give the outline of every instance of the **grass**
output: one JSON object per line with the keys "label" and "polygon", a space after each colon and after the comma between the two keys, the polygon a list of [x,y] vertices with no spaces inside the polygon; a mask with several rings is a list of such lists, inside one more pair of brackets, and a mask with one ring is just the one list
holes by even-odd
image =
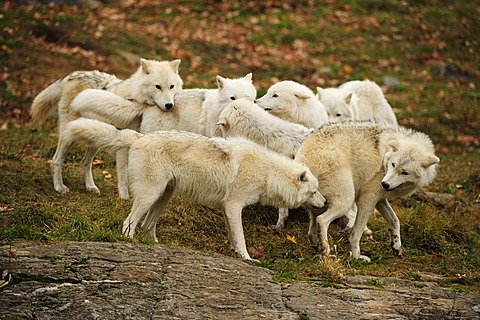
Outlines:
{"label": "grass", "polygon": [[[101,160],[94,167],[95,180],[102,193],[98,195],[85,193],[81,163],[84,150],[77,146],[69,153],[64,169],[64,179],[72,192],[58,195],[53,189],[50,164],[56,145],[57,133],[55,116],[42,126],[32,126],[28,112],[32,99],[49,84],[74,70],[99,69],[126,78],[137,69],[136,57],[164,60],[183,59],[179,69],[186,88],[215,86],[215,76],[241,77],[251,71],[260,96],[274,82],[288,79],[298,81],[312,88],[336,86],[348,80],[369,78],[381,84],[384,76],[395,77],[400,83],[398,87],[384,88],[386,96],[394,109],[401,124],[427,133],[436,144],[437,154],[441,159],[437,179],[425,191],[452,194],[450,201],[438,202],[418,194],[406,199],[391,202],[401,221],[404,250],[403,259],[394,257],[389,247],[389,237],[385,221],[375,213],[369,221],[374,237],[361,239],[362,252],[372,258],[371,264],[350,259],[347,235],[342,234],[343,221],[335,222],[330,229],[330,244],[335,246],[335,258],[325,259],[315,254],[306,235],[308,220],[303,209],[293,210],[285,230],[275,232],[269,228],[277,219],[277,209],[258,206],[247,207],[244,213],[244,223],[247,245],[252,256],[260,260],[259,266],[271,269],[277,281],[306,281],[336,287],[347,274],[403,277],[414,280],[424,280],[423,272],[440,275],[442,284],[461,291],[480,292],[480,168],[479,78],[480,24],[476,18],[479,8],[475,2],[443,1],[421,1],[414,4],[401,0],[325,2],[293,1],[213,2],[165,1],[160,4],[149,1],[126,4],[109,3],[109,7],[83,8],[67,6],[23,6],[4,1],[0,6],[0,60],[0,142],[0,242],[29,241],[93,241],[154,243],[141,235],[129,240],[120,234],[122,223],[130,211],[131,200],[120,200],[117,195],[115,163],[109,154],[99,153]],[[186,199],[175,197],[159,221],[157,232],[160,244],[230,254],[222,213],[193,204]],[[439,75],[445,64],[456,69],[453,79]]]}

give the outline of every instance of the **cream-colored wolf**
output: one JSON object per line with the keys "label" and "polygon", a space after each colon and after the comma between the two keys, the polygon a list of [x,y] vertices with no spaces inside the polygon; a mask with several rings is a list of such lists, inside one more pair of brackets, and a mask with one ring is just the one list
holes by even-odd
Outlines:
{"label": "cream-colored wolf", "polygon": [[310,222],[309,235],[311,242],[327,257],[331,251],[328,242],[328,227],[332,221],[346,214],[356,204],[358,209],[350,238],[350,242],[353,258],[361,258],[369,261],[369,258],[360,254],[360,239],[369,217],[375,208],[382,214],[389,226],[392,248],[396,255],[401,255],[400,222],[386,199],[409,196],[418,189],[431,183],[434,179],[439,158],[434,154],[435,150],[431,141],[426,134],[401,127],[390,127],[380,123],[367,122],[337,123],[326,125],[308,136],[299,149],[297,156],[304,156],[307,165],[319,181],[319,190],[327,202],[326,210],[314,209],[310,211]]}
{"label": "cream-colored wolf", "polygon": [[148,134],[142,134],[130,129],[120,130],[111,125],[96,120],[81,118],[66,125],[65,136],[68,141],[81,141],[104,148],[115,150],[128,148],[128,171],[133,204],[130,214],[123,224],[123,234],[132,238],[137,225],[142,217],[147,214],[141,226],[144,231],[156,240],[156,224],[159,216],[164,210],[174,191],[204,205],[223,209],[231,246],[243,259],[251,259],[246,247],[242,224],[242,208],[255,203],[280,207],[297,207],[305,203],[315,207],[323,207],[325,198],[317,191],[318,182],[305,165],[301,156],[296,160],[290,159],[243,138],[209,138],[201,135],[180,131],[159,131]]}
{"label": "cream-colored wolf", "polygon": [[[164,111],[168,111],[174,109],[174,94],[182,90],[183,83],[178,73],[179,60],[168,61],[158,61],[141,59],[139,68],[129,79],[122,80],[110,74],[97,71],[76,71],[58,80],[42,91],[35,97],[31,109],[31,115],[34,122],[41,123],[46,119],[49,113],[58,109],[58,119],[59,133],[58,142],[52,165],[54,187],[58,192],[65,193],[69,191],[68,187],[64,185],[62,175],[62,166],[67,153],[71,146],[63,139],[63,131],[67,123],[81,116],[71,108],[71,102],[79,93],[86,89],[101,89],[115,94],[125,99],[129,99],[139,103],[137,105],[145,107],[159,108]],[[89,192],[100,193],[94,182],[92,174],[92,160],[98,148],[89,147],[85,155],[83,163],[86,187]],[[135,118],[127,127],[134,129],[138,129],[140,125],[140,118]],[[128,190],[124,189],[119,191],[122,198],[128,198]],[[127,184],[123,181],[119,181],[119,186]]]}

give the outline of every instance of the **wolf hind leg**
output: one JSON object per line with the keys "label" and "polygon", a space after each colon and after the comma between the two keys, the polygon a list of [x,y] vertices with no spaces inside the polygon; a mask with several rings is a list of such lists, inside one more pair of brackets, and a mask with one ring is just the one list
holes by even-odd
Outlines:
{"label": "wolf hind leg", "polygon": [[62,167],[68,152],[72,146],[73,142],[66,139],[60,134],[59,137],[56,150],[54,155],[52,159],[52,165],[51,163],[53,179],[54,188],[57,192],[62,193],[67,193],[70,191],[68,187],[64,185],[63,181],[62,172]]}
{"label": "wolf hind leg", "polygon": [[134,198],[132,208],[128,217],[123,223],[122,234],[131,238],[134,236],[136,227],[143,216],[148,212],[153,210],[155,204],[163,195],[167,186],[167,183],[157,183],[156,185],[154,181],[148,183],[142,181],[142,187],[134,193]]}
{"label": "wolf hind leg", "polygon": [[351,246],[352,257],[356,259],[362,259],[370,263],[370,258],[366,256],[360,255],[360,240],[368,220],[374,209],[375,205],[377,201],[372,194],[364,194],[362,195],[360,190],[360,195],[357,202],[358,209],[354,225],[351,233],[349,237],[349,241]]}
{"label": "wolf hind leg", "polygon": [[279,214],[277,222],[274,226],[270,227],[275,230],[281,230],[285,228],[285,224],[289,214],[289,209],[287,208],[279,208],[278,211]]}
{"label": "wolf hind leg", "polygon": [[[315,219],[317,234],[319,237],[319,241],[317,245],[317,250],[324,256],[330,256],[330,247],[328,241],[328,229],[331,223],[335,220],[345,215],[351,207],[354,201],[353,196],[351,197],[338,198],[328,203],[328,208],[323,214],[317,215]],[[311,240],[313,235],[309,233],[310,238]]]}
{"label": "wolf hind leg", "polygon": [[93,159],[98,150],[98,148],[97,147],[89,146],[82,161],[83,168],[86,187],[86,191],[98,194],[101,192],[95,184],[92,173],[92,165]]}
{"label": "wolf hind leg", "polygon": [[175,188],[174,184],[172,182],[168,183],[163,195],[160,196],[148,212],[140,228],[157,243],[158,241],[156,234],[156,226],[158,219],[165,209],[167,205],[173,194]]}
{"label": "wolf hind leg", "polygon": [[118,187],[119,197],[122,199],[129,199],[128,180],[128,149],[121,149],[116,152],[116,163],[118,182]]}

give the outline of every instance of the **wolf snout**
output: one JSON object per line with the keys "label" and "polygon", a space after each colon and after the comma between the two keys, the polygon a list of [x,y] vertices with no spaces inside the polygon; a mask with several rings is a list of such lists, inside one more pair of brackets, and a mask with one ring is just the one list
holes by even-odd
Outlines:
{"label": "wolf snout", "polygon": [[383,181],[381,182],[382,188],[386,191],[388,191],[390,188],[390,186],[387,182]]}
{"label": "wolf snout", "polygon": [[310,201],[309,201],[311,206],[314,208],[322,208],[326,203],[326,199],[317,191]]}
{"label": "wolf snout", "polygon": [[170,110],[174,107],[173,103],[166,103],[165,106],[166,110]]}

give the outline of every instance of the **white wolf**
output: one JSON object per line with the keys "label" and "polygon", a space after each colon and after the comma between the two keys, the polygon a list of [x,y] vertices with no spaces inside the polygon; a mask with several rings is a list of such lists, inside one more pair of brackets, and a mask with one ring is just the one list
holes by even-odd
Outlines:
{"label": "white wolf", "polygon": [[289,159],[243,138],[230,139],[210,138],[195,134],[181,131],[159,131],[145,135],[129,129],[120,130],[108,124],[95,120],[82,118],[71,122],[67,126],[66,135],[70,141],[82,141],[102,147],[116,150],[128,147],[129,161],[128,171],[133,200],[133,204],[130,214],[123,224],[123,234],[132,238],[140,218],[147,214],[141,228],[156,240],[156,223],[175,190],[201,204],[223,209],[231,246],[244,259],[251,259],[246,248],[241,217],[243,207],[258,202],[265,205],[296,207],[306,202],[314,206],[320,207],[324,205],[324,199],[317,190],[318,184],[316,179],[304,164],[301,156],[299,160]]}
{"label": "white wolf", "polygon": [[252,82],[252,74],[248,73],[245,77],[236,79],[230,79],[217,76],[218,91],[209,92],[202,106],[202,110],[200,120],[200,125],[204,135],[212,137],[222,135],[218,126],[217,127],[218,118],[222,110],[232,101],[243,98],[247,99],[253,102],[255,100],[257,92]]}
{"label": "white wolf", "polygon": [[265,95],[255,101],[259,106],[276,116],[288,121],[300,124],[310,128],[318,128],[328,121],[328,116],[324,107],[311,90],[303,85],[293,81],[281,81],[271,86],[267,91]]}
{"label": "white wolf", "polygon": [[384,122],[397,127],[398,123],[394,112],[384,95],[381,88],[374,81],[365,80],[363,81],[350,81],[343,84],[337,88],[329,88],[325,89],[317,88],[317,97],[324,105],[329,115],[330,122],[346,121],[353,120],[368,120]]}
{"label": "white wolf", "polygon": [[[220,115],[218,124],[222,132],[223,137],[243,136],[272,150],[287,156],[287,157],[294,158],[300,146],[313,129],[288,121],[284,120],[272,115],[259,107],[254,103],[245,99],[241,99],[232,102],[224,109]],[[279,208],[279,217],[274,229],[283,229],[289,213],[287,208]],[[349,211],[347,215],[348,223],[344,231],[352,230],[355,219],[355,211]],[[371,233],[370,229],[366,227],[364,232]]]}
{"label": "white wolf", "polygon": [[[251,101],[246,99],[240,99],[232,102],[220,113],[219,119],[217,124],[220,128],[223,137],[231,137],[240,136],[245,137],[274,151],[293,159],[297,153],[298,149],[306,137],[313,129],[307,128],[301,125],[287,121],[270,114]],[[283,229],[288,215],[288,208],[279,208],[279,216],[274,229]]]}
{"label": "white wolf", "polygon": [[[213,89],[190,89],[182,90],[175,95],[174,100],[175,107],[168,112],[165,112],[159,108],[154,108],[146,107],[144,104],[126,99],[116,94],[97,89],[87,89],[78,94],[71,103],[72,109],[83,117],[99,120],[113,125],[120,128],[139,128],[140,133],[147,133],[162,130],[179,130],[188,131],[196,133],[203,133],[199,123],[203,103],[208,92],[213,91]],[[128,163],[128,155],[127,150],[120,150],[116,152],[118,188],[120,198],[129,198],[127,169]]]}
{"label": "white wolf", "polygon": [[339,122],[357,120],[359,115],[358,106],[359,99],[354,92],[347,90],[340,89],[336,88],[324,88],[317,87],[317,93],[316,97],[324,106],[328,115],[329,122]]}
{"label": "white wolf", "polygon": [[350,210],[355,202],[358,208],[354,226],[349,238],[353,257],[370,261],[368,257],[360,255],[360,239],[369,217],[375,207],[388,222],[391,239],[391,244],[395,254],[401,255],[400,222],[386,199],[408,196],[433,181],[439,159],[434,153],[434,147],[428,136],[423,133],[400,127],[387,126],[380,123],[366,122],[357,123],[338,123],[326,125],[308,136],[300,148],[297,156],[305,156],[306,163],[319,182],[319,190],[327,201],[326,210],[310,210],[309,236],[312,243],[326,256],[330,251],[327,234],[329,225],[333,220],[342,216]]}
{"label": "white wolf", "polygon": [[[123,98],[135,100],[141,106],[159,108],[165,111],[172,110],[174,106],[174,94],[182,89],[183,83],[178,73],[179,60],[168,61],[158,61],[141,59],[139,68],[131,77],[125,80],[119,79],[112,75],[97,71],[76,71],[58,80],[38,94],[34,100],[31,109],[32,119],[38,123],[43,122],[51,111],[58,107],[59,129],[59,135],[57,147],[52,163],[54,187],[58,192],[65,193],[69,191],[68,187],[64,185],[62,175],[62,164],[71,145],[66,142],[63,137],[63,131],[66,123],[79,117],[78,113],[71,109],[71,102],[81,91],[91,88],[101,89],[114,93]],[[84,171],[87,191],[100,193],[93,180],[91,169],[92,161],[97,149],[89,147],[83,161]],[[140,124],[139,117],[127,126],[136,129]],[[121,194],[120,197],[128,197],[128,190],[126,194]],[[119,185],[124,185],[124,181],[119,181]]]}
{"label": "white wolf", "polygon": [[[82,116],[103,121],[121,128],[136,128],[128,125],[140,121],[139,128],[140,133],[147,133],[159,130],[179,130],[192,132],[210,136],[219,136],[220,132],[216,123],[218,115],[228,103],[236,99],[245,98],[253,101],[256,96],[256,90],[252,83],[252,75],[251,73],[242,78],[230,79],[217,76],[218,89],[192,89],[182,90],[176,93],[174,98],[175,108],[168,112],[163,112],[157,108],[146,108],[143,104],[126,99],[113,93],[109,93],[96,89],[91,89],[81,92],[72,102],[72,108]],[[117,155],[117,170],[119,194],[121,198],[128,198],[128,187],[126,169],[128,162],[126,150],[118,150]]]}

